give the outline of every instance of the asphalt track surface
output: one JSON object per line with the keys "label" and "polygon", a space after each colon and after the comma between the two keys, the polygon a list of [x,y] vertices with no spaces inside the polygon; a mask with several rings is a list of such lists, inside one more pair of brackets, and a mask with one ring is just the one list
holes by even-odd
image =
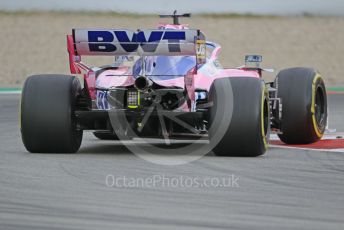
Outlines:
{"label": "asphalt track surface", "polygon": [[[53,229],[179,229],[322,229],[344,229],[344,153],[318,152],[271,148],[263,157],[253,158],[228,158],[216,157],[210,154],[195,162],[179,166],[165,166],[149,163],[139,158],[117,143],[96,140],[90,134],[86,134],[80,152],[76,154],[29,154],[23,147],[18,129],[17,114],[19,95],[0,95],[0,229]],[[215,186],[201,187],[191,186],[187,187],[162,185],[152,186],[107,186],[105,182],[107,175],[131,178],[151,178],[155,175],[170,178],[201,178],[213,177],[217,178],[234,176],[236,182],[226,187]],[[331,117],[330,126],[344,132],[344,95],[329,95]]]}

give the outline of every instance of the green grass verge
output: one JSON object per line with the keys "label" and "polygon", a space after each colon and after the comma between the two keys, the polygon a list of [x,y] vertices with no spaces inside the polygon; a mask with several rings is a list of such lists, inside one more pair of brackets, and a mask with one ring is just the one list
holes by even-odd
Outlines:
{"label": "green grass verge", "polygon": [[344,87],[328,87],[327,90],[328,91],[343,92],[344,92]]}
{"label": "green grass verge", "polygon": [[8,92],[21,91],[21,88],[0,88],[0,92]]}

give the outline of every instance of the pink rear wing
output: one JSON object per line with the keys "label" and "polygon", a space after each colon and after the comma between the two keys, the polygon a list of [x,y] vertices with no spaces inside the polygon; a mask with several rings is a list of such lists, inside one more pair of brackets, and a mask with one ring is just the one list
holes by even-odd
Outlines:
{"label": "pink rear wing", "polygon": [[89,70],[87,66],[81,63],[81,56],[92,56],[96,55],[103,56],[117,56],[126,55],[149,56],[197,56],[197,59],[205,58],[205,47],[202,46],[205,44],[205,37],[203,33],[198,30],[185,29],[171,30],[144,30],[135,32],[130,30],[119,30],[83,29],[73,29],[73,34],[67,36],[68,49],[71,73],[76,74],[81,73],[81,70]]}

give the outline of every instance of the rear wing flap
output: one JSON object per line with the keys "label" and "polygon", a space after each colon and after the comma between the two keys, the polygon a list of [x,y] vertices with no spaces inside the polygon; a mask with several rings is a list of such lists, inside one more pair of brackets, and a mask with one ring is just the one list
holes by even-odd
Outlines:
{"label": "rear wing flap", "polygon": [[132,55],[148,56],[165,55],[171,56],[176,55],[196,55],[195,45],[197,38],[204,40],[204,35],[198,30],[145,30],[136,32],[129,30],[110,30],[88,29],[73,29],[73,37],[76,53],[79,55]]}

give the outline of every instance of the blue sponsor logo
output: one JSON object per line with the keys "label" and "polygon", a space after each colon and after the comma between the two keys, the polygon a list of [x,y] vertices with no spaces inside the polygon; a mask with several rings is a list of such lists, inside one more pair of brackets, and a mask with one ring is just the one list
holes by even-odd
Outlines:
{"label": "blue sponsor logo", "polygon": [[155,52],[160,41],[163,40],[168,40],[168,48],[169,52],[181,52],[179,41],[187,39],[184,31],[152,31],[147,39],[143,31],[138,32],[133,34],[130,39],[126,31],[114,31],[113,33],[109,31],[88,31],[88,36],[89,48],[91,52],[115,52],[117,49],[116,45],[113,43],[116,37],[122,49],[129,53],[132,52],[136,52],[140,46],[144,52]]}
{"label": "blue sponsor logo", "polygon": [[107,91],[102,91],[98,90],[97,93],[97,101],[96,101],[98,109],[108,110],[109,108],[108,99],[108,95]]}

